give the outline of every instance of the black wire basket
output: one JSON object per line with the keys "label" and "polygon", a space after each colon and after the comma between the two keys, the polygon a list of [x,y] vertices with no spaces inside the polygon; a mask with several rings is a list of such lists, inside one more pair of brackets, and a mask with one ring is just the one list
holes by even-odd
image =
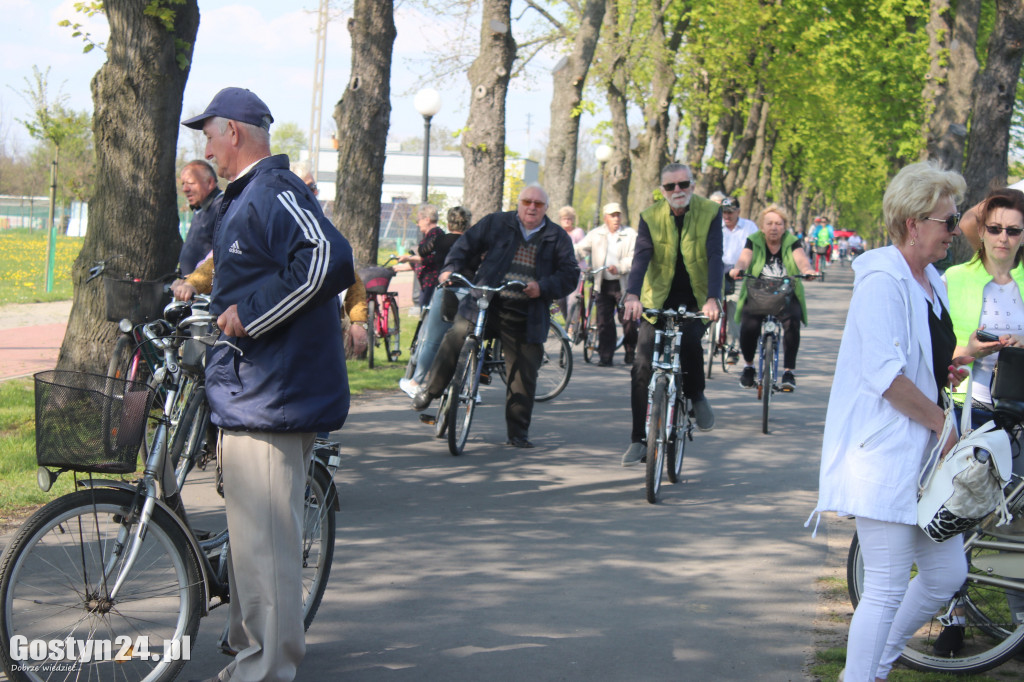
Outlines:
{"label": "black wire basket", "polygon": [[147,419],[152,408],[156,392],[147,384],[74,371],[50,370],[35,374],[36,453],[38,466],[62,468],[85,473],[126,474],[136,471],[138,454],[145,436]]}
{"label": "black wire basket", "polygon": [[128,319],[135,325],[160,319],[165,305],[171,301],[170,292],[165,292],[166,282],[104,277],[107,320],[117,322],[123,319]]}
{"label": "black wire basket", "polygon": [[369,266],[358,270],[359,274],[364,283],[367,293],[376,294],[386,294],[391,280],[395,275],[395,271],[393,268],[384,266]]}

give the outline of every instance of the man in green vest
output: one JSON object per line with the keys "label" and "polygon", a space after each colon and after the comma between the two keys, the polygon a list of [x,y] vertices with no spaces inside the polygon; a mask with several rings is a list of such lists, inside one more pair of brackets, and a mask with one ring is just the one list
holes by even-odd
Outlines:
{"label": "man in green vest", "polygon": [[[642,212],[625,301],[625,320],[639,319],[644,308],[667,309],[685,306],[688,311],[701,310],[711,322],[717,320],[721,312],[719,302],[723,277],[722,248],[722,215],[719,205],[705,198],[692,196],[693,187],[692,172],[686,164],[670,163],[661,170],[661,190],[664,198]],[[646,454],[646,434],[647,390],[652,374],[652,361],[655,326],[645,317],[640,323],[635,359],[632,368],[631,395],[632,424],[631,443],[622,459],[622,466],[631,466],[640,462]],[[692,402],[698,428],[705,431],[714,427],[714,414],[704,394],[703,353],[701,343],[706,325],[697,319],[687,323],[680,345],[680,364],[684,375],[682,391]]]}

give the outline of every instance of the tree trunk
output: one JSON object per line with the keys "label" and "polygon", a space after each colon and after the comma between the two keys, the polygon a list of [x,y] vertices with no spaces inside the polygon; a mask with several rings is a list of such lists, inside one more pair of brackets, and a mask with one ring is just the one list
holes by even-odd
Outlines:
{"label": "tree trunk", "polygon": [[[158,19],[143,14],[145,4],[130,0],[106,0],[104,7],[110,27],[106,61],[92,80],[94,142],[96,153],[95,193],[89,204],[89,230],[73,269],[74,296],[71,314],[58,361],[58,368],[105,373],[116,333],[116,325],[100,323],[107,318],[102,277],[86,283],[89,268],[98,260],[112,260],[106,275],[154,280],[174,272],[182,243],[178,229],[175,158],[183,95],[199,21],[197,0],[174,6],[174,30],[167,30]],[[178,64],[178,45],[182,45],[183,68]]]}
{"label": "tree trunk", "polygon": [[762,101],[758,116],[759,124],[755,137],[753,154],[749,158],[749,162],[742,186],[744,191],[740,198],[741,216],[749,218],[757,213],[761,207],[758,203],[762,200],[758,195],[758,190],[761,166],[765,162],[767,149],[766,132],[769,105],[767,101]]}
{"label": "tree trunk", "polygon": [[663,15],[659,14],[654,17],[648,40],[654,46],[654,73],[651,92],[644,106],[644,130],[638,137],[638,143],[633,152],[633,170],[636,180],[631,191],[630,203],[641,210],[652,203],[654,196],[653,191],[660,185],[660,171],[669,160],[666,153],[669,124],[669,111],[677,78],[674,61],[688,22],[685,12],[676,22],[666,41]]}
{"label": "tree trunk", "polygon": [[628,123],[626,94],[626,58],[627,48],[622,37],[618,31],[618,1],[613,0],[606,9],[602,43],[607,46],[612,56],[605,80],[606,95],[611,123],[612,145],[612,155],[605,165],[604,190],[605,203],[618,202],[622,208],[621,225],[631,225],[629,209],[629,186],[631,178],[631,163],[630,156],[631,136]]}
{"label": "tree trunk", "polygon": [[712,143],[712,152],[707,170],[700,176],[695,193],[707,197],[716,191],[724,191],[724,185],[725,171],[727,167],[726,159],[736,116],[735,111],[738,102],[731,83],[724,91],[722,95],[722,112],[716,125],[715,131],[711,139]]}
{"label": "tree trunk", "polygon": [[393,44],[396,36],[392,0],[356,0],[348,26],[352,44],[352,62],[350,79],[341,99],[334,108],[334,119],[338,130],[345,133],[338,136],[338,168],[333,216],[333,222],[350,241],[357,263],[376,264],[381,214],[381,190],[383,182],[386,144],[391,109],[390,96],[390,80]]}
{"label": "tree trunk", "polygon": [[[989,40],[988,53],[985,69],[978,80],[974,95],[972,122],[968,140],[968,152],[963,174],[967,183],[968,191],[962,206],[968,208],[980,201],[993,189],[1005,186],[1007,180],[1009,133],[1024,50],[1024,4],[1019,0],[997,0],[995,25]],[[964,239],[958,236],[953,243],[953,262],[962,262],[970,257],[972,251]]]}
{"label": "tree trunk", "polygon": [[764,101],[764,85],[759,81],[750,102],[749,111],[744,129],[740,138],[734,145],[723,184],[725,194],[734,195],[737,189],[743,186],[742,180],[746,174],[745,166],[749,163],[750,155],[756,142],[758,131],[761,121],[762,106]]}
{"label": "tree trunk", "polygon": [[590,0],[586,3],[576,35],[572,52],[553,74],[553,93],[550,110],[549,140],[545,156],[545,188],[549,195],[550,207],[555,208],[572,204],[576,169],[582,93],[598,40],[605,11],[606,0]]}
{"label": "tree trunk", "polygon": [[511,0],[483,0],[479,52],[468,72],[471,89],[470,112],[462,139],[461,150],[464,161],[464,206],[470,210],[475,219],[502,209],[504,175],[506,98],[511,69],[516,53],[516,44],[510,29],[510,16]]}
{"label": "tree trunk", "polygon": [[962,165],[967,124],[971,111],[973,89],[978,69],[978,64],[975,49],[981,0],[959,0],[952,29],[949,24],[949,0],[932,0],[928,26],[930,66],[922,96],[931,113],[925,125],[926,145],[922,157],[939,160],[944,167],[959,171]]}

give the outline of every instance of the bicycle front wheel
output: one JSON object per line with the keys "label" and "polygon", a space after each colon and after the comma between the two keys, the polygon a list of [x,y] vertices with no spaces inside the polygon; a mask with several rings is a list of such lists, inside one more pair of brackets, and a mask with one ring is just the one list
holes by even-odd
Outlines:
{"label": "bicycle front wheel", "polygon": [[535,395],[535,400],[541,402],[550,400],[559,395],[566,387],[571,377],[573,367],[572,350],[568,339],[559,324],[552,319],[549,326],[549,332],[544,344],[540,367],[538,371]]}
{"label": "bicycle front wheel", "polygon": [[303,521],[302,584],[304,627],[308,629],[319,608],[330,574],[335,546],[336,516],[335,502],[337,493],[328,471],[313,463],[313,473],[305,493]]}
{"label": "bicycle front wheel", "polygon": [[768,428],[769,412],[774,383],[774,363],[775,359],[774,338],[770,335],[766,335],[763,344],[763,361],[762,394],[763,407],[762,414],[762,432],[765,434],[769,433]]}
{"label": "bicycle front wheel", "polygon": [[134,494],[124,490],[96,489],[71,493],[48,503],[29,518],[8,545],[0,562],[0,661],[10,680],[39,682],[54,675],[12,658],[12,637],[22,636],[29,640],[91,639],[109,641],[114,655],[125,641],[135,645],[141,635],[148,638],[149,656],[143,658],[138,650],[124,661],[113,662],[113,656],[82,663],[74,679],[163,681],[174,679],[186,661],[176,660],[167,643],[188,637],[194,641],[202,611],[201,570],[184,532],[163,508],[155,508],[137,556],[115,599],[109,593],[123,570],[128,547],[118,540],[130,537],[135,525]]}
{"label": "bicycle front wheel", "polygon": [[681,470],[687,442],[691,432],[691,428],[688,415],[689,407],[689,401],[680,396],[676,403],[674,424],[668,426],[672,431],[667,451],[667,472],[670,482],[677,483],[680,479]]}
{"label": "bicycle front wheel", "polygon": [[376,343],[377,319],[378,314],[377,307],[377,301],[375,297],[369,297],[367,301],[367,353],[368,369],[374,369],[374,351]]}
{"label": "bicycle front wheel", "polygon": [[721,321],[719,320],[710,325],[707,332],[708,340],[708,347],[706,353],[706,375],[708,379],[712,378],[712,372],[717,349],[718,331]]}
{"label": "bicycle front wheel", "polygon": [[657,503],[657,498],[661,483],[664,468],[667,443],[666,421],[667,415],[667,396],[668,378],[661,375],[656,381],[650,411],[647,434],[646,473],[645,479],[646,497],[647,501],[652,504]]}
{"label": "bicycle front wheel", "polygon": [[206,399],[205,386],[196,386],[191,392],[174,433],[170,451],[171,465],[174,469],[178,490],[182,489],[188,474],[197,463],[206,444],[207,433],[210,422],[210,410]]}
{"label": "bicycle front wheel", "polygon": [[397,362],[401,354],[400,337],[400,326],[397,301],[394,297],[387,296],[386,315],[387,330],[383,337],[384,346],[386,354],[386,359],[390,362]]}
{"label": "bicycle front wheel", "polygon": [[[997,585],[998,581],[1014,580],[1001,574],[1004,567],[1009,567],[1020,558],[1013,553],[972,546],[967,549],[969,571],[967,579],[956,596],[912,636],[901,654],[901,660],[910,667],[918,670],[960,674],[979,673],[992,669],[1013,658],[1024,645],[1024,626],[1019,615],[1024,609],[1024,592]],[[951,608],[965,619],[963,648],[953,656],[935,654],[932,646],[945,626],[937,619]],[[855,608],[863,595],[864,566],[858,538],[855,533],[848,553],[847,572],[849,595]],[[1000,538],[978,530],[977,540],[1014,540],[1006,537]]]}
{"label": "bicycle front wheel", "polygon": [[468,437],[474,411],[477,389],[477,376],[479,345],[477,339],[467,338],[460,353],[455,375],[452,380],[452,394],[448,408],[447,426],[449,450],[454,457],[463,454]]}

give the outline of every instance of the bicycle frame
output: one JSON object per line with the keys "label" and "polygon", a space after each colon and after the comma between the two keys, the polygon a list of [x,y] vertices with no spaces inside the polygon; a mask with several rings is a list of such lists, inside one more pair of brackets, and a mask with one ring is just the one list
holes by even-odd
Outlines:
{"label": "bicycle frame", "polygon": [[774,341],[773,346],[773,357],[767,360],[772,363],[772,374],[773,380],[778,376],[779,347],[781,322],[774,316],[764,316],[758,343],[758,385],[765,389],[778,393],[778,389],[774,382],[771,387],[763,387],[765,360],[764,345],[767,338],[772,337]]}

